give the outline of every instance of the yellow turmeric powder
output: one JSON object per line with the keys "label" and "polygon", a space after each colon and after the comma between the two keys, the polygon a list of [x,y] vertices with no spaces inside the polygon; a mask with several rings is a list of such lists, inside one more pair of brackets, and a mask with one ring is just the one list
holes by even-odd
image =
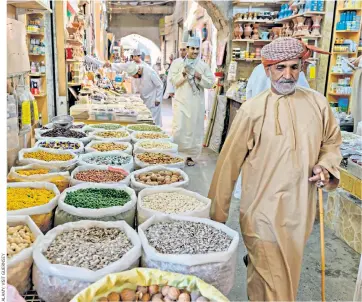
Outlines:
{"label": "yellow turmeric powder", "polygon": [[73,159],[73,156],[70,154],[60,154],[52,153],[44,151],[38,151],[34,152],[30,152],[24,153],[24,158],[31,158],[49,162],[50,161],[67,161]]}
{"label": "yellow turmeric powder", "polygon": [[25,169],[23,170],[17,170],[16,173],[18,173],[20,175],[26,176],[37,175],[48,174],[49,172],[49,170],[47,169]]}
{"label": "yellow turmeric powder", "polygon": [[38,206],[48,203],[51,199],[55,197],[55,193],[51,190],[40,188],[11,187],[7,189],[7,210],[9,211],[16,210]]}

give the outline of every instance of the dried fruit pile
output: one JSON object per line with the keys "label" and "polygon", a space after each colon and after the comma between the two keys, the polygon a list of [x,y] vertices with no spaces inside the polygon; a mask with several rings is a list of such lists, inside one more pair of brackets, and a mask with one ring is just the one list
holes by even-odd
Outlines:
{"label": "dried fruit pile", "polygon": [[184,180],[183,176],[178,172],[176,171],[160,170],[162,171],[153,171],[142,173],[135,175],[135,181],[143,183],[149,185],[153,185],[153,186],[170,184],[179,182]]}
{"label": "dried fruit pile", "polygon": [[126,177],[123,173],[118,171],[100,170],[87,170],[83,171],[80,171],[73,177],[77,180],[88,182],[100,183],[111,182],[117,182],[121,181],[126,178]]}
{"label": "dried fruit pile", "polygon": [[41,141],[38,146],[44,148],[58,149],[67,150],[77,150],[80,148],[80,144],[76,142],[64,141]]}
{"label": "dried fruit pile", "polygon": [[169,164],[180,163],[184,161],[184,159],[180,157],[174,156],[169,155],[161,153],[145,152],[146,153],[137,154],[136,157],[141,161],[145,163],[147,163],[151,165],[160,164]]}

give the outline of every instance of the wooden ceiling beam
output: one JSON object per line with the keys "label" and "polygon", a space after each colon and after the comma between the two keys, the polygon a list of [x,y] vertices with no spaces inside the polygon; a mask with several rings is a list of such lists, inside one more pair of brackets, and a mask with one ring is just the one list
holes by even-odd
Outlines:
{"label": "wooden ceiling beam", "polygon": [[173,6],[159,6],[155,5],[157,6],[127,6],[109,7],[108,9],[108,13],[117,14],[148,14],[167,15],[172,15],[174,12],[175,7]]}

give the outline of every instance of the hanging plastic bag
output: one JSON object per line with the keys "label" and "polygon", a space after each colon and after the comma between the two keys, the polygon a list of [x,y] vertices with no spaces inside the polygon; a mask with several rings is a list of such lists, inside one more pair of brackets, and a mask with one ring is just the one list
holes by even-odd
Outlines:
{"label": "hanging plastic bag", "polygon": [[[83,220],[112,221],[124,220],[132,227],[134,227],[135,215],[137,199],[136,195],[133,189],[130,188],[123,185],[113,184],[105,184],[85,183],[87,184],[82,184],[66,189],[60,196],[58,202],[58,207],[56,210],[54,224],[56,226],[70,222],[73,222]],[[113,189],[127,192],[130,196],[130,200],[124,206],[116,206],[105,208],[94,209],[84,208],[77,208],[64,202],[66,197],[67,193],[76,191],[82,189],[86,189],[88,188],[94,188]]]}
{"label": "hanging plastic bag", "polygon": [[[143,251],[141,262],[143,267],[153,268],[195,276],[214,286],[224,294],[227,295],[234,285],[237,262],[237,251],[239,240],[239,234],[225,225],[205,218],[189,217],[174,215],[159,215],[152,217],[139,226],[138,230],[142,245]],[[152,225],[159,222],[175,221],[176,220],[197,222],[209,225],[224,232],[233,239],[227,251],[205,254],[162,254],[158,252],[150,245],[144,232]]]}
{"label": "hanging plastic bag", "polygon": [[[87,153],[94,152],[102,152],[97,149],[93,148],[94,145],[106,143],[112,143],[118,145],[124,146],[127,149],[121,150],[123,151],[119,150],[119,151],[132,155],[132,152],[133,148],[131,143],[127,142],[122,142],[110,140],[104,141],[106,140],[92,140],[87,146],[85,149],[86,154]],[[109,151],[103,151],[106,152],[111,152]],[[115,149],[114,151],[116,151]]]}
{"label": "hanging plastic bag", "polygon": [[155,215],[167,215],[167,214],[154,210],[147,208],[143,206],[143,198],[149,195],[160,193],[177,193],[185,195],[196,198],[196,199],[205,204],[202,208],[195,210],[176,214],[178,215],[194,217],[205,218],[210,218],[210,214],[211,200],[197,193],[180,188],[173,188],[167,187],[161,188],[155,187],[153,188],[145,189],[140,192],[138,196],[137,205],[137,220],[138,224],[141,224],[151,217]]}
{"label": "hanging plastic bag", "polygon": [[[134,144],[142,140],[151,140],[149,139],[156,140],[167,141],[172,142],[173,140],[173,138],[169,135],[165,133],[159,132],[141,131],[143,132],[133,132],[131,135],[131,139]],[[164,136],[159,138],[156,137],[162,136]],[[153,137],[154,137],[156,138],[152,138]]]}
{"label": "hanging plastic bag", "polygon": [[98,299],[107,295],[112,292],[120,292],[124,289],[131,289],[135,290],[138,286],[142,286],[159,285],[160,287],[166,285],[181,289],[185,289],[189,292],[199,292],[200,295],[212,302],[226,302],[230,301],[217,290],[217,289],[198,278],[194,276],[168,272],[155,269],[140,268],[136,268],[131,270],[119,273],[108,275],[76,295],[70,302],[99,301]]}
{"label": "hanging plastic bag", "polygon": [[[38,164],[46,167],[59,169],[63,171],[68,171],[72,170],[76,166],[78,159],[78,155],[70,151],[64,150],[47,149],[41,148],[26,148],[19,151],[19,165]],[[64,161],[48,161],[40,160],[33,158],[26,158],[25,159],[24,154],[31,152],[40,152],[38,151],[48,152],[46,153],[55,154],[60,154],[71,155],[72,159]]]}
{"label": "hanging plastic bag", "polygon": [[154,188],[155,186],[148,185],[144,183],[140,182],[136,180],[135,176],[140,174],[155,171],[163,171],[161,170],[167,171],[176,172],[180,173],[184,180],[178,182],[165,185],[160,185],[155,187],[160,188],[170,187],[177,188],[175,187],[185,188],[188,186],[189,182],[189,178],[187,174],[183,171],[181,169],[175,168],[171,168],[161,165],[153,165],[155,166],[150,166],[133,172],[132,174],[131,172],[130,182],[131,180],[131,186],[137,193],[144,189],[149,188]]}
{"label": "hanging plastic bag", "polygon": [[20,225],[24,225],[28,227],[34,236],[35,240],[30,247],[22,250],[11,258],[7,260],[7,283],[15,287],[20,294],[24,294],[26,292],[31,289],[32,282],[31,281],[31,270],[33,262],[32,252],[35,245],[40,241],[43,236],[42,232],[40,230],[31,218],[28,216],[21,215],[11,216],[8,215],[7,220],[7,225],[11,227]]}
{"label": "hanging plastic bag", "polygon": [[[69,187],[70,179],[70,175],[68,171],[64,172],[60,172],[59,169],[50,169],[42,165],[34,164],[24,166],[12,167],[8,175],[7,182],[49,182],[55,184],[60,192],[61,194],[65,189]],[[20,170],[36,170],[39,169],[43,169],[47,170],[49,169],[49,173],[43,174],[26,175],[22,175],[17,172]]]}
{"label": "hanging plastic bag", "polygon": [[108,152],[93,152],[82,155],[80,155],[78,163],[79,166],[88,165],[96,165],[96,164],[88,162],[89,159],[94,157],[105,158],[111,156],[122,156],[130,160],[126,163],[121,165],[105,165],[107,164],[102,165],[102,164],[96,166],[106,166],[106,167],[110,166],[118,168],[121,168],[131,173],[134,169],[134,164],[133,157],[130,155],[120,151],[110,151]]}
{"label": "hanging plastic bag", "polygon": [[[85,147],[84,149],[84,144],[80,140],[74,139],[57,139],[50,138],[46,139],[39,140],[35,143],[34,147],[37,148],[52,149],[59,150],[63,150],[70,151],[76,154],[80,154],[84,153]],[[43,144],[52,143],[54,142],[55,143],[67,143],[69,142],[77,145],[78,148],[70,149],[64,149],[58,148],[60,149],[42,147]]]}
{"label": "hanging plastic bag", "polygon": [[[92,132],[92,140],[112,141],[125,142],[129,142],[131,141],[131,137],[129,133],[125,130],[99,130],[101,131],[96,131]],[[123,136],[121,137],[112,137],[112,136],[107,138],[107,137],[100,136],[101,133],[110,133],[110,136],[112,132],[113,133],[118,133]]]}
{"label": "hanging plastic bag", "polygon": [[[111,222],[91,221],[80,221],[65,224],[58,226],[47,233],[39,243],[35,246],[33,254],[34,261],[33,272],[33,280],[34,286],[40,298],[47,302],[68,302],[77,294],[88,286],[109,274],[124,271],[139,266],[139,259],[141,255],[141,244],[137,232],[133,229],[124,221]],[[122,258],[97,271],[93,271],[85,268],[71,266],[59,264],[51,264],[47,258],[43,254],[58,234],[75,229],[85,228],[87,229],[92,227],[107,228],[118,228],[123,231],[131,242],[133,246]]]}
{"label": "hanging plastic bag", "polygon": [[43,205],[20,209],[19,210],[7,211],[8,216],[21,215],[29,215],[43,233],[45,233],[52,228],[53,220],[53,211],[57,205],[58,199],[60,192],[54,184],[46,182],[22,182],[20,183],[8,183],[7,186],[8,188],[12,187],[23,188],[40,188],[50,190],[54,192],[55,196],[47,203]]}
{"label": "hanging plastic bag", "polygon": [[[139,141],[134,144],[134,154],[148,152],[167,152],[171,154],[178,154],[178,145],[170,142],[163,142],[152,140],[141,140],[143,141]],[[161,144],[163,143],[170,147],[167,148],[157,148],[157,143],[158,144],[162,143]],[[142,145],[145,144],[149,144],[151,147],[146,148]],[[153,149],[152,145],[154,145],[156,144],[156,145]]]}
{"label": "hanging plastic bag", "polygon": [[6,301],[9,302],[26,302],[19,293],[14,286],[7,284],[7,292]]}
{"label": "hanging plastic bag", "polygon": [[131,177],[131,175],[128,171],[118,168],[114,168],[105,166],[89,165],[82,165],[73,170],[70,177],[70,186],[75,186],[81,184],[88,184],[92,183],[97,184],[96,182],[88,182],[76,179],[77,172],[78,173],[82,171],[95,170],[115,171],[120,172],[125,175],[124,179],[118,182],[107,182],[102,184],[112,184],[129,186]]}
{"label": "hanging plastic bag", "polygon": [[[185,158],[184,158],[179,155],[175,155],[171,153],[165,152],[156,152],[171,156],[172,157],[176,157],[182,159],[182,161],[170,164],[163,164],[165,163],[159,164],[165,167],[172,168],[184,169],[185,167]],[[144,153],[137,153],[139,154],[135,154],[134,158],[135,162],[135,167],[136,169],[140,169],[148,167],[155,166],[154,164],[150,164],[142,161],[139,159],[139,156]],[[153,152],[148,152],[151,153],[155,153]]]}

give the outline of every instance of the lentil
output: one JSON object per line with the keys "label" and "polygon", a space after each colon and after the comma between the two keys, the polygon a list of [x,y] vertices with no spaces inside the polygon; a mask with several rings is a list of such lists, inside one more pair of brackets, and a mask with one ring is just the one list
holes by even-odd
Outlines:
{"label": "lentil", "polygon": [[194,197],[176,192],[163,192],[161,193],[157,193],[145,196],[142,200],[142,206],[153,210],[169,214],[175,214],[187,212],[202,209],[206,204]]}
{"label": "lentil", "polygon": [[144,152],[146,153],[141,153],[136,155],[137,158],[141,161],[152,165],[155,164],[170,164],[182,162],[185,160],[182,158],[165,154],[160,153]]}
{"label": "lentil", "polygon": [[129,133],[126,131],[101,131],[103,132],[99,132],[95,133],[95,135],[103,138],[123,138],[129,136]]}
{"label": "lentil", "polygon": [[95,156],[89,157],[84,159],[85,162],[89,164],[102,165],[106,165],[113,166],[111,165],[120,166],[129,163],[132,157],[131,156],[115,155],[107,156],[97,155],[93,155]]}
{"label": "lentil", "polygon": [[77,138],[82,138],[86,137],[86,134],[84,132],[67,129],[59,128],[55,128],[53,129],[48,131],[42,134],[41,133],[41,137],[58,137]]}
{"label": "lentil", "polygon": [[172,149],[172,144],[169,142],[159,141],[155,141],[149,140],[151,141],[141,141],[139,145],[143,148],[146,149]]}
{"label": "lentil", "polygon": [[111,130],[116,130],[122,128],[122,126],[118,124],[92,124],[94,125],[90,125],[90,127],[99,129],[100,127],[100,129]]}
{"label": "lentil", "polygon": [[45,151],[36,151],[34,152],[27,152],[23,154],[24,158],[31,158],[49,162],[52,161],[66,161],[70,160],[74,158],[74,156],[70,154],[60,154],[52,153]]}
{"label": "lentil", "polygon": [[88,182],[102,183],[107,182],[117,182],[121,181],[127,177],[121,172],[105,170],[86,170],[84,171],[80,171],[73,177],[77,180]]}
{"label": "lentil", "polygon": [[170,137],[167,134],[154,132],[140,132],[135,134],[137,140],[138,139],[163,139],[163,138],[167,139]]}
{"label": "lentil", "polygon": [[143,183],[149,185],[162,185],[174,183],[179,182],[184,180],[183,176],[178,172],[174,172],[165,170],[160,170],[162,171],[152,171],[144,173],[136,174],[135,177],[135,181]]}
{"label": "lentil", "polygon": [[162,132],[162,129],[157,126],[151,125],[131,125],[133,126],[128,126],[128,128],[134,131],[149,131],[158,132]]}
{"label": "lentil", "polygon": [[123,257],[133,246],[132,244],[124,232],[116,228],[108,228],[92,227],[88,229],[74,229],[69,231],[65,231],[59,234],[44,253],[44,256],[53,264],[60,264],[89,269],[95,271],[101,269]]}
{"label": "lentil", "polygon": [[20,174],[18,175],[28,176],[35,175],[39,175],[48,174],[49,172],[49,170],[47,169],[27,169],[23,170],[17,170],[16,173]]}
{"label": "lentil", "polygon": [[116,206],[122,206],[126,204],[131,199],[129,194],[126,191],[106,188],[88,188],[86,189],[80,189],[75,191],[67,192],[64,202],[68,204],[77,208],[84,208],[95,209],[106,208]]}
{"label": "lentil", "polygon": [[216,252],[222,252],[227,250],[232,242],[232,238],[225,233],[209,225],[203,223],[188,221],[171,221],[167,222],[160,222],[152,225],[144,232],[150,245],[156,249],[160,254],[206,254]]}
{"label": "lentil", "polygon": [[12,226],[7,225],[7,258],[9,259],[19,253],[23,250],[30,247],[34,242],[35,241],[35,237],[31,231],[28,226],[24,225]]}
{"label": "lentil", "polygon": [[37,188],[12,187],[11,187],[7,188],[7,210],[10,211],[16,210],[38,206],[48,203],[51,199],[55,197],[55,193],[52,191],[47,189]]}
{"label": "lentil", "polygon": [[64,141],[47,141],[49,142],[42,141],[44,142],[40,142],[38,146],[44,148],[58,149],[67,150],[76,150],[80,148],[80,144],[76,142]]}
{"label": "lentil", "polygon": [[94,145],[90,146],[98,151],[102,152],[118,150],[123,151],[127,149],[127,145],[123,144],[119,144],[111,142],[112,143],[102,143],[92,144]]}

